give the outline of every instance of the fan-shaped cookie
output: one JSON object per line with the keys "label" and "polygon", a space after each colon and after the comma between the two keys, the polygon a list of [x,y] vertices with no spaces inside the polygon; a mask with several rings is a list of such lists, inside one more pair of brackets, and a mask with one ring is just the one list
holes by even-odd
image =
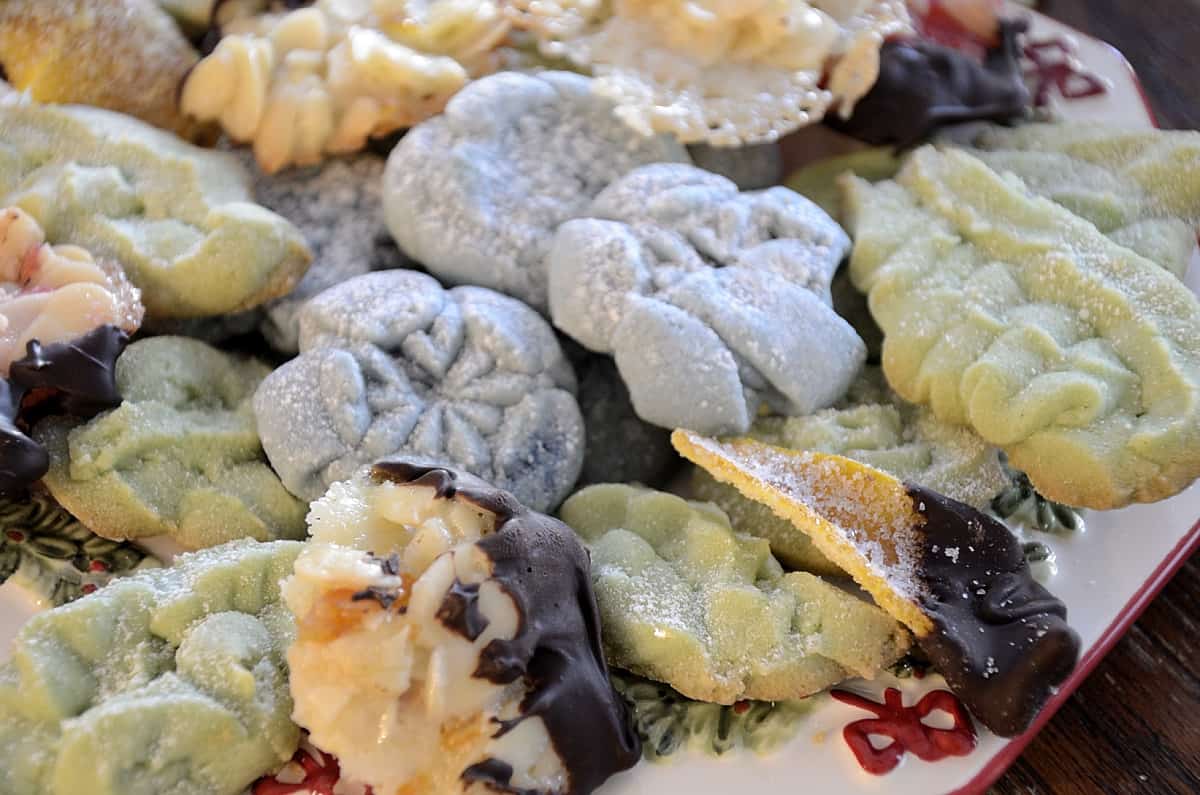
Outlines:
{"label": "fan-shaped cookie", "polygon": [[684,142],[705,142],[720,146],[774,141],[788,132],[821,119],[830,107],[846,114],[873,84],[879,72],[879,49],[886,36],[910,30],[906,4],[897,0],[857,0],[853,2],[803,2],[799,0],[757,0],[738,2],[703,0],[628,0],[614,3],[579,0],[512,0],[507,7],[517,26],[533,32],[545,56],[563,57],[596,75],[594,91],[615,100],[619,117],[644,135],[668,131]]}
{"label": "fan-shaped cookie", "polygon": [[998,172],[1017,174],[1031,191],[1051,199],[1092,223],[1116,242],[1156,262],[1181,278],[1188,267],[1200,228],[1200,132],[1111,128],[1100,124],[1060,123],[1027,125],[1015,128],[989,127],[974,140],[981,149],[971,153]]}
{"label": "fan-shaped cookie", "polygon": [[604,484],[583,488],[564,503],[561,516],[589,544],[607,657],[616,666],[668,684],[687,697],[727,704],[743,699],[785,700],[802,698],[850,676],[872,677],[901,656],[909,646],[908,634],[882,611],[805,572],[784,573],[763,540],[735,533],[724,513],[710,504],[689,502],[670,494],[619,484]]}
{"label": "fan-shaped cookie", "polygon": [[591,93],[588,78],[562,71],[536,74],[501,73],[472,83],[449,103],[444,114],[418,125],[401,140],[389,158],[384,184],[384,208],[388,227],[402,250],[445,282],[489,287],[518,297],[541,311],[546,307],[546,275],[543,261],[558,225],[583,213],[594,196],[612,182],[636,166],[661,161],[688,161],[684,147],[663,138],[638,136],[614,118],[612,103]]}
{"label": "fan-shaped cookie", "polygon": [[369,784],[376,792],[403,795],[461,792],[473,795],[501,792],[546,795],[590,793],[612,774],[636,764],[640,750],[624,704],[608,680],[586,552],[566,525],[522,507],[513,496],[462,472],[391,459],[352,480],[333,485],[311,512],[312,542],[296,561],[294,574],[283,586],[285,601],[297,619],[297,639],[288,652],[296,720],[309,730],[313,744],[336,755],[346,777]]}
{"label": "fan-shaped cookie", "polygon": [[211,128],[184,117],[177,104],[179,86],[199,56],[155,0],[8,0],[0,4],[0,65],[10,84],[39,102],[85,104],[125,113],[189,139],[213,137]]}
{"label": "fan-shaped cookie", "polygon": [[556,326],[590,349],[613,354],[640,418],[662,426],[696,428],[715,433],[745,432],[762,404],[784,414],[804,414],[829,405],[843,394],[865,358],[865,347],[852,328],[829,307],[829,282],[849,243],[841,228],[810,201],[784,188],[742,194],[725,178],[683,164],[655,164],[632,171],[599,194],[584,217],[561,225],[546,261],[550,272],[550,311]]}
{"label": "fan-shaped cookie", "polygon": [[912,630],[918,644],[980,721],[997,734],[1011,737],[1024,731],[1075,665],[1079,653],[1080,639],[1066,623],[1067,607],[1033,579],[1021,545],[1002,523],[967,506],[844,457],[819,453],[789,451],[749,439],[721,442],[678,430],[671,439],[681,454],[748,497],[760,502],[808,534],[821,551],[851,575],[881,606]]}
{"label": "fan-shaped cookie", "polygon": [[474,76],[494,69],[493,49],[504,39],[509,25],[493,0],[449,0],[346,3],[339,0],[318,0],[300,9],[289,3],[247,16],[224,13],[219,44],[189,73],[179,100],[185,113],[205,121],[218,121],[232,139],[252,142],[260,167],[269,174],[291,164],[312,165],[329,154],[359,151],[370,137],[380,137],[412,125],[440,111],[448,99]]}
{"label": "fan-shaped cookie", "polygon": [[264,449],[287,488],[307,501],[319,497],[327,486],[384,457],[402,453],[452,463],[511,490],[531,506],[549,509],[564,498],[579,474],[583,453],[583,424],[575,397],[575,378],[547,322],[519,301],[482,288],[464,287],[445,290],[432,277],[412,271],[394,270],[362,275],[332,288],[310,300],[300,314],[300,355],[266,377],[253,400]]}
{"label": "fan-shaped cookie", "polygon": [[132,344],[116,363],[116,383],[124,402],[117,408],[82,424],[53,418],[37,425],[33,437],[50,451],[51,467],[43,479],[55,498],[97,534],[116,539],[168,534],[187,548],[204,548],[247,536],[262,540],[303,537],[306,506],[289,494],[264,459],[250,403],[254,390],[269,370],[265,365],[226,354],[195,340],[178,337],[152,337]]}
{"label": "fan-shaped cookie", "polygon": [[11,661],[0,668],[0,764],[5,772],[5,792],[14,795],[155,795],[166,792],[202,792],[214,795],[238,795],[259,777],[290,759],[301,734],[292,721],[284,652],[293,631],[292,620],[280,603],[279,581],[289,573],[301,544],[283,541],[264,544],[246,540],[178,558],[171,568],[150,570],[111,583],[95,593],[31,618],[18,632]]}
{"label": "fan-shaped cookie", "polygon": [[884,332],[883,364],[889,383],[905,400],[925,404],[944,422],[969,425],[986,440],[1004,449],[1013,465],[1027,473],[1041,495],[1069,505],[1102,509],[1169,497],[1200,476],[1200,304],[1188,288],[1159,266],[1104,236],[1093,224],[1048,199],[1033,197],[1015,177],[1003,177],[965,152],[924,147],[913,154],[895,180],[872,186],[858,179],[846,179],[849,220],[855,239],[850,271],[857,287],[868,293],[872,313]]}
{"label": "fan-shaped cookie", "polygon": [[44,106],[9,97],[0,102],[0,206],[16,205],[38,220],[50,243],[71,243],[87,249],[94,257],[115,259],[142,293],[142,300],[150,316],[191,317],[226,313],[248,308],[288,292],[302,276],[311,258],[300,232],[285,220],[250,202],[246,175],[230,154],[200,149],[127,116],[80,106]]}
{"label": "fan-shaped cookie", "polygon": [[13,361],[24,356],[31,340],[46,345],[73,340],[103,325],[116,326],[131,334],[138,329],[143,313],[139,291],[128,282],[120,268],[111,261],[96,261],[86,250],[73,246],[52,246],[46,243],[43,230],[33,218],[19,208],[10,207],[0,210],[0,375],[6,376]]}

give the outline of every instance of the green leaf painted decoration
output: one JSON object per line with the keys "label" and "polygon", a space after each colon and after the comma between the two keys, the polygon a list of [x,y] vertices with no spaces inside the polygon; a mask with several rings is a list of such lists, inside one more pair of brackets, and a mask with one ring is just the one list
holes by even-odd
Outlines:
{"label": "green leaf painted decoration", "polygon": [[812,708],[812,699],[786,702],[740,701],[732,705],[722,705],[691,700],[681,695],[668,686],[623,672],[613,671],[611,677],[616,688],[630,706],[636,730],[643,743],[643,754],[648,761],[658,761],[681,750],[691,750],[720,756],[736,749],[745,749],[761,754],[769,753],[793,738],[798,731],[800,719]]}
{"label": "green leaf painted decoration", "polygon": [[1081,515],[1072,507],[1047,499],[1037,492],[1026,475],[1010,467],[1006,457],[1001,453],[1000,462],[1011,481],[1010,485],[993,498],[990,505],[991,511],[999,518],[1008,523],[1048,532],[1062,533],[1082,531],[1084,524]]}
{"label": "green leaf painted decoration", "polygon": [[113,541],[95,535],[46,494],[35,494],[24,500],[0,499],[0,584],[10,579],[35,593],[53,606],[65,604],[106,584],[112,579],[140,569],[161,566],[160,562],[144,550],[130,543]]}

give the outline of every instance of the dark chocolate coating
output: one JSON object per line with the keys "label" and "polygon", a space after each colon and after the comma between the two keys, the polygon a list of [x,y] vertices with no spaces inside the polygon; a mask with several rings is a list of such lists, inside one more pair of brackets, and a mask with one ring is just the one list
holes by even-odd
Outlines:
{"label": "dark chocolate coating", "polygon": [[29,486],[45,474],[49,466],[49,458],[46,450],[17,427],[16,422],[19,412],[23,390],[0,378],[0,496],[21,495]]}
{"label": "dark chocolate coating", "polygon": [[925,518],[921,576],[928,593],[921,601],[922,610],[934,621],[935,631],[917,640],[922,650],[977,719],[999,736],[1015,736],[1027,728],[1046,701],[1073,670],[1080,652],[1080,637],[1066,624],[1067,606],[1034,580],[1019,542],[1001,522],[970,507],[913,484],[905,484],[917,512]]}
{"label": "dark chocolate coating", "polygon": [[43,346],[35,340],[28,343],[26,356],[11,363],[9,379],[0,379],[0,495],[19,495],[45,474],[50,464],[47,451],[23,432],[33,417],[60,412],[86,418],[120,404],[121,399],[115,384],[115,363],[129,341],[128,334],[114,326],[101,326],[75,340]]}
{"label": "dark chocolate coating", "polygon": [[987,52],[982,64],[962,52],[928,41],[901,39],[888,40],[881,49],[879,77],[873,87],[856,105],[849,120],[831,115],[824,120],[829,126],[872,145],[896,145],[905,149],[931,136],[939,127],[971,121],[1009,121],[1025,114],[1032,100],[1021,70],[1019,37],[1028,27],[1026,20],[1000,21],[998,44]]}
{"label": "dark chocolate coating", "polygon": [[[598,608],[591,584],[589,556],[572,530],[556,519],[528,510],[511,495],[471,475],[443,467],[395,460],[377,463],[371,472],[376,480],[433,487],[440,498],[464,500],[495,516],[495,529],[476,543],[492,562],[492,577],[514,601],[520,616],[518,633],[512,640],[492,640],[483,650],[475,676],[503,685],[522,679],[527,690],[517,719],[498,724],[497,737],[528,717],[540,716],[569,777],[564,795],[587,795],[615,773],[636,765],[642,751],[625,703],[612,687],[602,652]],[[514,795],[538,795],[511,786],[512,769],[500,759],[486,759],[462,772],[464,782],[483,781],[497,791]],[[444,624],[467,635],[479,626],[472,626],[471,605],[459,587],[448,594],[438,614]]]}
{"label": "dark chocolate coating", "polygon": [[115,379],[115,362],[129,342],[129,334],[115,326],[105,324],[70,342],[41,345],[36,339],[28,343],[26,357],[11,363],[9,379],[28,391],[49,390],[61,412],[86,419],[102,411],[117,407],[121,402]]}

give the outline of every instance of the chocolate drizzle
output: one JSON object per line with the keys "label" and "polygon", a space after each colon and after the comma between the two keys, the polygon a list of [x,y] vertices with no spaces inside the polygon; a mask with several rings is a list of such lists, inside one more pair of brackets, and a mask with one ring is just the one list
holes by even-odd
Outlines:
{"label": "chocolate drizzle", "polygon": [[482,613],[478,605],[480,585],[467,585],[455,579],[435,616],[448,628],[473,642],[484,632],[490,622]]}
{"label": "chocolate drizzle", "polygon": [[115,380],[115,362],[130,340],[127,333],[115,326],[106,324],[72,341],[42,345],[36,340],[28,342],[26,356],[11,363],[9,378],[0,380],[0,495],[18,495],[45,474],[50,464],[47,451],[24,432],[36,419],[51,414],[62,413],[87,418],[121,403]]}
{"label": "chocolate drizzle", "polygon": [[[640,757],[640,745],[625,704],[610,683],[601,648],[598,607],[591,586],[589,557],[573,532],[561,522],[523,507],[512,495],[466,473],[403,461],[387,461],[376,464],[372,472],[377,480],[432,487],[439,498],[464,500],[495,516],[495,529],[476,543],[492,563],[492,577],[513,600],[520,615],[518,632],[512,640],[492,640],[484,649],[474,676],[502,685],[522,680],[527,691],[519,707],[521,717],[502,723],[497,736],[528,717],[541,717],[570,780],[564,794],[589,794],[615,773],[633,766]],[[513,795],[538,795],[511,786],[512,768],[500,759],[487,759],[464,770],[462,780],[484,782],[496,790]],[[438,615],[450,627],[443,615],[454,616],[464,595],[461,587],[451,590]],[[469,632],[469,604],[460,612]]]}
{"label": "chocolate drizzle", "polygon": [[935,624],[935,631],[917,639],[921,648],[978,720],[998,735],[1011,737],[1025,730],[1048,699],[1073,670],[1080,652],[1079,636],[1066,624],[1067,606],[1033,579],[1020,543],[1002,523],[968,506],[912,484],[905,484],[915,509],[924,518],[921,575],[928,592],[920,606]]}
{"label": "chocolate drizzle", "polygon": [[1024,115],[1032,100],[1021,69],[1019,37],[1029,28],[1026,20],[1000,20],[998,43],[987,51],[982,64],[961,52],[930,41],[898,39],[886,41],[881,49],[879,77],[873,87],[857,104],[850,118],[826,117],[826,123],[844,133],[873,145],[894,145],[907,148],[927,138],[942,126],[972,121],[1007,121]]}

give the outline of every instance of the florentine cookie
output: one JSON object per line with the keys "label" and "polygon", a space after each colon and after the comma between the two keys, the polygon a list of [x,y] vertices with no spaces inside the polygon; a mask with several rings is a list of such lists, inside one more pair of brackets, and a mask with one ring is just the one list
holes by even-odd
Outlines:
{"label": "florentine cookie", "polygon": [[1066,624],[1066,606],[1034,580],[1019,542],[1003,524],[975,509],[846,458],[819,453],[789,451],[748,439],[721,442],[678,430],[672,440],[681,454],[749,497],[764,504],[811,536],[818,548],[851,575],[881,606],[912,630],[916,643],[982,724],[1001,736],[1015,736],[1027,728],[1043,705],[1073,670],[1080,651],[1080,637]]}
{"label": "florentine cookie", "polygon": [[[1095,225],[1051,200],[1031,195],[1016,177],[1000,175],[966,152],[923,147],[910,157],[896,179],[874,185],[846,177],[848,219],[855,241],[850,268],[855,285],[869,295],[871,311],[884,333],[883,367],[889,383],[903,399],[929,406],[940,421],[969,426],[988,442],[1000,447],[1046,498],[1074,506],[1105,509],[1172,496],[1200,475],[1200,303],[1185,285],[1161,267],[1104,236]],[[1144,163],[1146,169],[1169,167],[1155,160]]]}
{"label": "florentine cookie", "polygon": [[763,540],[734,532],[723,512],[710,504],[689,502],[671,494],[620,484],[600,484],[581,489],[564,503],[561,516],[588,543],[592,560],[592,578],[600,610],[607,658],[616,666],[670,685],[688,698],[730,704],[743,699],[790,700],[804,698],[850,676],[872,677],[904,654],[910,641],[906,632],[883,611],[805,572],[784,573]]}
{"label": "florentine cookie", "polygon": [[264,544],[246,540],[178,558],[171,568],[149,570],[112,583],[93,594],[31,618],[18,632],[11,661],[0,667],[0,764],[5,772],[5,792],[14,795],[154,795],[167,792],[239,795],[258,777],[289,760],[301,735],[289,717],[292,709],[284,653],[293,631],[292,619],[280,603],[279,584],[303,545],[285,540]]}
{"label": "florentine cookie", "polygon": [[431,277],[414,271],[394,270],[365,274],[328,289],[308,302],[300,314],[299,356],[273,371],[259,387],[253,403],[265,451],[287,488],[306,501],[318,498],[329,484],[348,478],[365,465],[395,454],[415,455],[452,463],[511,490],[532,507],[548,510],[564,498],[579,474],[584,450],[584,428],[575,396],[575,378],[548,324],[529,307],[490,290],[465,286],[446,291]]}
{"label": "florentine cookie", "polygon": [[617,115],[644,136],[667,131],[686,143],[701,142],[722,146],[775,141],[782,135],[821,119],[829,110],[848,114],[879,76],[880,46],[886,37],[911,30],[906,5],[898,0],[869,0],[847,3],[760,0],[756,2],[714,2],[710,0],[628,0],[614,4],[587,0],[512,0],[505,6],[517,26],[533,33],[545,56],[563,58],[595,75],[594,91],[615,101]]}
{"label": "florentine cookie", "polygon": [[613,354],[640,418],[663,427],[687,427],[714,433],[744,433],[763,404],[779,414],[804,414],[830,405],[843,394],[865,359],[865,347],[855,332],[830,306],[829,282],[849,243],[842,229],[810,201],[785,188],[743,193],[723,177],[683,164],[656,164],[633,170],[600,193],[582,218],[561,225],[548,256],[551,316],[556,326],[593,351]]}
{"label": "florentine cookie", "polygon": [[637,763],[640,749],[624,703],[613,689],[600,647],[599,618],[590,584],[588,555],[569,528],[552,518],[527,510],[513,496],[463,472],[402,460],[388,460],[348,482],[336,483],[311,511],[312,539],[283,587],[285,602],[297,619],[297,636],[288,653],[295,717],[318,747],[337,756],[344,776],[370,785],[375,792],[400,794],[513,792],[531,795],[587,795],[615,773]]}
{"label": "florentine cookie", "polygon": [[50,451],[51,467],[43,480],[57,500],[100,536],[117,539],[167,534],[187,548],[203,548],[246,536],[262,540],[303,537],[306,505],[289,494],[265,460],[250,403],[256,387],[269,371],[265,364],[228,355],[195,340],[178,337],[151,337],[129,346],[116,365],[116,383],[124,402],[116,409],[83,423],[59,419],[45,420],[35,428],[34,438]]}
{"label": "florentine cookie", "polygon": [[16,205],[28,213],[43,227],[48,242],[80,245],[98,259],[111,258],[120,264],[128,278],[142,291],[142,301],[150,316],[195,317],[245,310],[291,290],[307,269],[311,256],[299,231],[285,220],[250,201],[247,176],[231,155],[197,148],[172,135],[127,116],[89,107],[40,105],[9,96],[0,101],[0,206]]}
{"label": "florentine cookie", "polygon": [[664,138],[637,136],[612,115],[613,104],[591,93],[589,79],[577,74],[550,71],[534,75],[502,73],[474,82],[453,98],[442,115],[418,125],[405,136],[390,155],[384,181],[384,208],[388,227],[402,250],[447,283],[480,285],[516,296],[541,311],[546,307],[546,275],[543,262],[556,228],[565,220],[581,215],[594,196],[610,183],[637,166],[660,161],[688,162],[685,148]]}
{"label": "florentine cookie", "polygon": [[154,0],[7,0],[0,5],[0,65],[9,83],[38,102],[86,104],[125,113],[189,139],[213,139],[212,129],[184,116],[177,103],[179,86],[200,57]]}

